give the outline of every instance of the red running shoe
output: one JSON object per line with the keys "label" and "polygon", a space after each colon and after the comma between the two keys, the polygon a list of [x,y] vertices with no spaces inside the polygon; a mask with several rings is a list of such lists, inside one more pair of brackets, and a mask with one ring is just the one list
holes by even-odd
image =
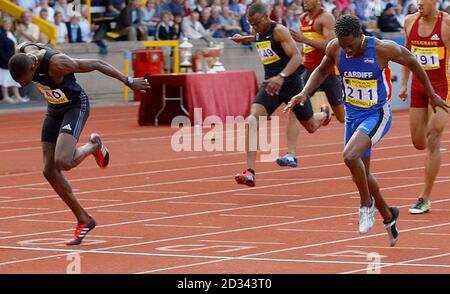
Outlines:
{"label": "red running shoe", "polygon": [[66,245],[70,246],[75,245],[79,245],[87,234],[90,231],[95,228],[96,224],[96,223],[95,219],[91,217],[90,221],[86,224],[83,224],[77,225],[75,231],[73,240],[67,242]]}
{"label": "red running shoe", "polygon": [[90,135],[90,141],[93,143],[98,145],[98,150],[95,152],[93,154],[96,160],[97,164],[100,168],[105,168],[108,166],[109,162],[109,153],[107,149],[102,143],[99,135],[95,133],[94,133]]}
{"label": "red running shoe", "polygon": [[247,169],[242,173],[237,174],[235,177],[236,182],[239,184],[248,185],[246,186],[254,187],[255,185],[255,173]]}
{"label": "red running shoe", "polygon": [[327,126],[330,122],[332,118],[332,115],[329,106],[325,104],[324,103],[321,107],[321,112],[323,112],[327,115],[325,119],[322,123],[322,126]]}

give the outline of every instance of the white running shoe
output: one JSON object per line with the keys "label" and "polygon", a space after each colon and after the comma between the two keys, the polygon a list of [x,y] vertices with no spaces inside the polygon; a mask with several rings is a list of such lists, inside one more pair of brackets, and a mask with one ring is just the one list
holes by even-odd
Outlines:
{"label": "white running shoe", "polygon": [[370,207],[365,206],[361,206],[359,209],[359,230],[360,234],[365,234],[371,229],[375,222],[375,216],[374,218],[375,210],[375,201],[373,197],[371,196],[372,203]]}

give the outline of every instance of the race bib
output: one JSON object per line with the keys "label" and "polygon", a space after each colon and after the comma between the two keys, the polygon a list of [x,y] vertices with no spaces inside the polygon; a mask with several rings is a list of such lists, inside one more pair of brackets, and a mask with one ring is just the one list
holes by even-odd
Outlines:
{"label": "race bib", "polygon": [[415,56],[417,60],[423,68],[425,70],[432,70],[440,68],[440,64],[439,61],[441,54],[439,52],[443,50],[439,47],[421,47],[411,46],[411,51]]}
{"label": "race bib", "polygon": [[[313,40],[323,40],[323,36],[319,34],[316,32],[303,32],[303,35],[307,38]],[[307,53],[311,52],[315,50],[315,48],[308,45],[304,43],[303,52],[303,53]]]}
{"label": "race bib", "polygon": [[275,53],[271,47],[271,42],[269,41],[264,41],[260,42],[257,42],[256,44],[258,52],[260,56],[261,60],[264,65],[270,64],[280,60],[280,57]]}
{"label": "race bib", "polygon": [[364,108],[368,108],[373,106],[378,103],[377,87],[377,80],[364,80],[353,78],[344,78],[344,92],[346,102],[358,107]]}
{"label": "race bib", "polygon": [[46,88],[42,86],[37,86],[41,93],[42,93],[49,103],[54,104],[61,104],[69,102],[68,98],[65,95],[60,89],[52,89]]}

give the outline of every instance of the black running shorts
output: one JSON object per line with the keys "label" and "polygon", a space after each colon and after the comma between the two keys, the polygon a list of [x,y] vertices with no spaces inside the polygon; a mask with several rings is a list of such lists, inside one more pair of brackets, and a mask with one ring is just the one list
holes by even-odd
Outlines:
{"label": "black running shorts", "polygon": [[[289,82],[284,83],[278,95],[271,96],[265,92],[266,86],[265,82],[261,86],[253,102],[255,104],[259,104],[264,106],[269,116],[283,103],[287,104],[291,99],[291,98],[302,91],[303,85],[300,76],[292,78]],[[313,112],[311,103],[308,99],[303,106],[298,105],[294,106],[293,111],[299,121],[307,121],[313,116]]]}
{"label": "black running shorts", "polygon": [[74,103],[70,102],[66,105],[58,107],[48,106],[46,116],[43,125],[41,137],[41,141],[44,142],[56,143],[58,137],[60,133],[66,133],[71,135],[78,140],[89,115],[89,103],[87,95],[82,91],[80,98]]}

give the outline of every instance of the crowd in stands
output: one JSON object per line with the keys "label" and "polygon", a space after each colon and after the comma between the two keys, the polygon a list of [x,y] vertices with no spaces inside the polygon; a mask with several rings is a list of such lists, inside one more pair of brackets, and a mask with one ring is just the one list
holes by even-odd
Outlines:
{"label": "crowd in stands", "polygon": [[[57,29],[56,43],[79,43],[94,42],[98,44],[102,55],[108,52],[104,39],[133,41],[150,39],[161,40],[171,40],[185,37],[191,40],[203,39],[209,43],[214,42],[218,38],[226,38],[238,33],[245,35],[251,33],[251,28],[246,17],[246,10],[248,5],[255,1],[261,1],[269,5],[271,19],[284,25],[293,30],[300,30],[299,16],[303,13],[303,0],[145,0],[91,0],[91,6],[98,9],[91,14],[91,23],[88,19],[86,6],[82,5],[80,10],[70,13],[68,6],[68,0],[10,0],[25,9],[20,19],[10,20],[7,15],[3,14],[3,26],[0,30],[0,34],[14,38],[14,44],[26,41],[48,42],[48,36],[40,32],[39,27],[30,22],[33,14],[55,25]],[[401,32],[405,15],[417,12],[416,0],[322,0],[322,6],[336,17],[345,14],[353,14],[359,17],[363,23],[365,32],[380,37],[382,32]],[[439,9],[450,12],[450,0],[442,0],[437,3]],[[0,66],[4,69],[4,62],[0,62]],[[7,60],[9,56],[0,56]]]}

